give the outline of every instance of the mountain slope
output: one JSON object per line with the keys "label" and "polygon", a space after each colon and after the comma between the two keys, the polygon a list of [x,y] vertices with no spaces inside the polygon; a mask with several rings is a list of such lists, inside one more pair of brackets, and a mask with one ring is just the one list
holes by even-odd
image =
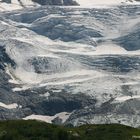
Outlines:
{"label": "mountain slope", "polygon": [[77,126],[89,123],[89,124],[120,123],[136,127],[140,127],[140,107],[140,94],[139,90],[140,82],[140,52],[139,39],[140,19],[139,15],[140,5],[118,5],[104,8],[102,7],[89,8],[73,7],[47,6],[43,6],[32,8],[28,8],[16,11],[8,12],[0,12],[0,120],[15,119],[34,119],[43,120],[47,122],[59,124],[70,124]]}

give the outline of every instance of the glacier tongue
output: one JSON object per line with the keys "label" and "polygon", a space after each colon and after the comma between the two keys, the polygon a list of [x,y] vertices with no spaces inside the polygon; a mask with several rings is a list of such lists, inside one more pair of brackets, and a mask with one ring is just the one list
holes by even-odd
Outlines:
{"label": "glacier tongue", "polygon": [[[53,117],[60,117],[60,114],[64,112],[69,112],[70,116],[61,123],[77,125],[88,123],[120,123],[136,127],[140,126],[139,112],[140,98],[139,100],[140,93],[139,89],[140,83],[140,55],[139,36],[140,30],[139,5],[122,5],[109,8],[91,8],[69,7],[48,7],[46,6],[11,12],[0,12],[0,68],[0,91],[1,103],[4,103],[0,106],[1,110],[0,119],[17,119],[25,118],[30,119],[34,118],[43,119],[56,119]],[[7,109],[4,105],[13,105],[18,105]],[[23,107],[18,107],[19,105]]]}

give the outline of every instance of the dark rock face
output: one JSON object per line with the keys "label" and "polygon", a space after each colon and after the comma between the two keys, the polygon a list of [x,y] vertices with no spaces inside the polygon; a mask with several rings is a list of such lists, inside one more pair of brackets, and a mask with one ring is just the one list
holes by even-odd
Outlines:
{"label": "dark rock face", "polygon": [[[72,0],[32,0],[32,1],[37,3],[41,5],[67,5],[65,6],[72,5],[78,5],[78,3],[76,1]],[[2,2],[11,3],[13,2],[10,0],[2,0]],[[25,6],[22,4],[22,0],[18,0],[22,7],[23,6]]]}
{"label": "dark rock face", "polygon": [[117,43],[118,44],[124,47],[126,50],[131,51],[139,50],[140,48],[140,44],[139,46],[140,42],[140,33],[139,28],[137,31],[131,32],[127,35],[120,38],[115,39],[115,40]]}
{"label": "dark rock face", "polygon": [[0,69],[3,70],[5,69],[5,64],[9,64],[14,67],[15,65],[14,61],[10,59],[10,58],[6,52],[5,47],[4,46],[0,46],[0,63],[1,61],[0,65]]}
{"label": "dark rock face", "polygon": [[38,3],[42,5],[77,5],[77,2],[72,0],[33,0],[33,1]]}
{"label": "dark rock face", "polygon": [[2,2],[11,3],[11,0],[2,0]]}

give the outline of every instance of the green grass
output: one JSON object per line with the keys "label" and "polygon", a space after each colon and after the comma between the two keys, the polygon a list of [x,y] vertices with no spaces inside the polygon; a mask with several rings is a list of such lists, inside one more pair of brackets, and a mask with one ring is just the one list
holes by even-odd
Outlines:
{"label": "green grass", "polygon": [[[78,127],[71,127],[59,126],[42,122],[31,120],[27,121],[23,120],[18,120],[14,121],[0,121],[0,140],[135,140],[140,139],[140,134],[140,129],[137,129],[126,126],[121,125],[117,124],[105,125],[85,125]],[[139,137],[135,137],[138,136],[139,136]]]}

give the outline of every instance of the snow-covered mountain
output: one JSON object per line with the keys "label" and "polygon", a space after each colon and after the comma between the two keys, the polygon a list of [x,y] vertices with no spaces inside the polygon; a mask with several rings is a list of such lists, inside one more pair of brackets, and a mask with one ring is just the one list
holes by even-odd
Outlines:
{"label": "snow-covered mountain", "polygon": [[114,6],[85,8],[81,7],[49,6],[38,6],[30,8],[23,8],[22,10],[6,11],[0,12],[0,119],[37,119],[52,123],[79,125],[89,123],[120,123],[136,127],[140,127],[140,92],[139,88],[140,84],[140,14],[140,5],[134,5],[121,4]]}

